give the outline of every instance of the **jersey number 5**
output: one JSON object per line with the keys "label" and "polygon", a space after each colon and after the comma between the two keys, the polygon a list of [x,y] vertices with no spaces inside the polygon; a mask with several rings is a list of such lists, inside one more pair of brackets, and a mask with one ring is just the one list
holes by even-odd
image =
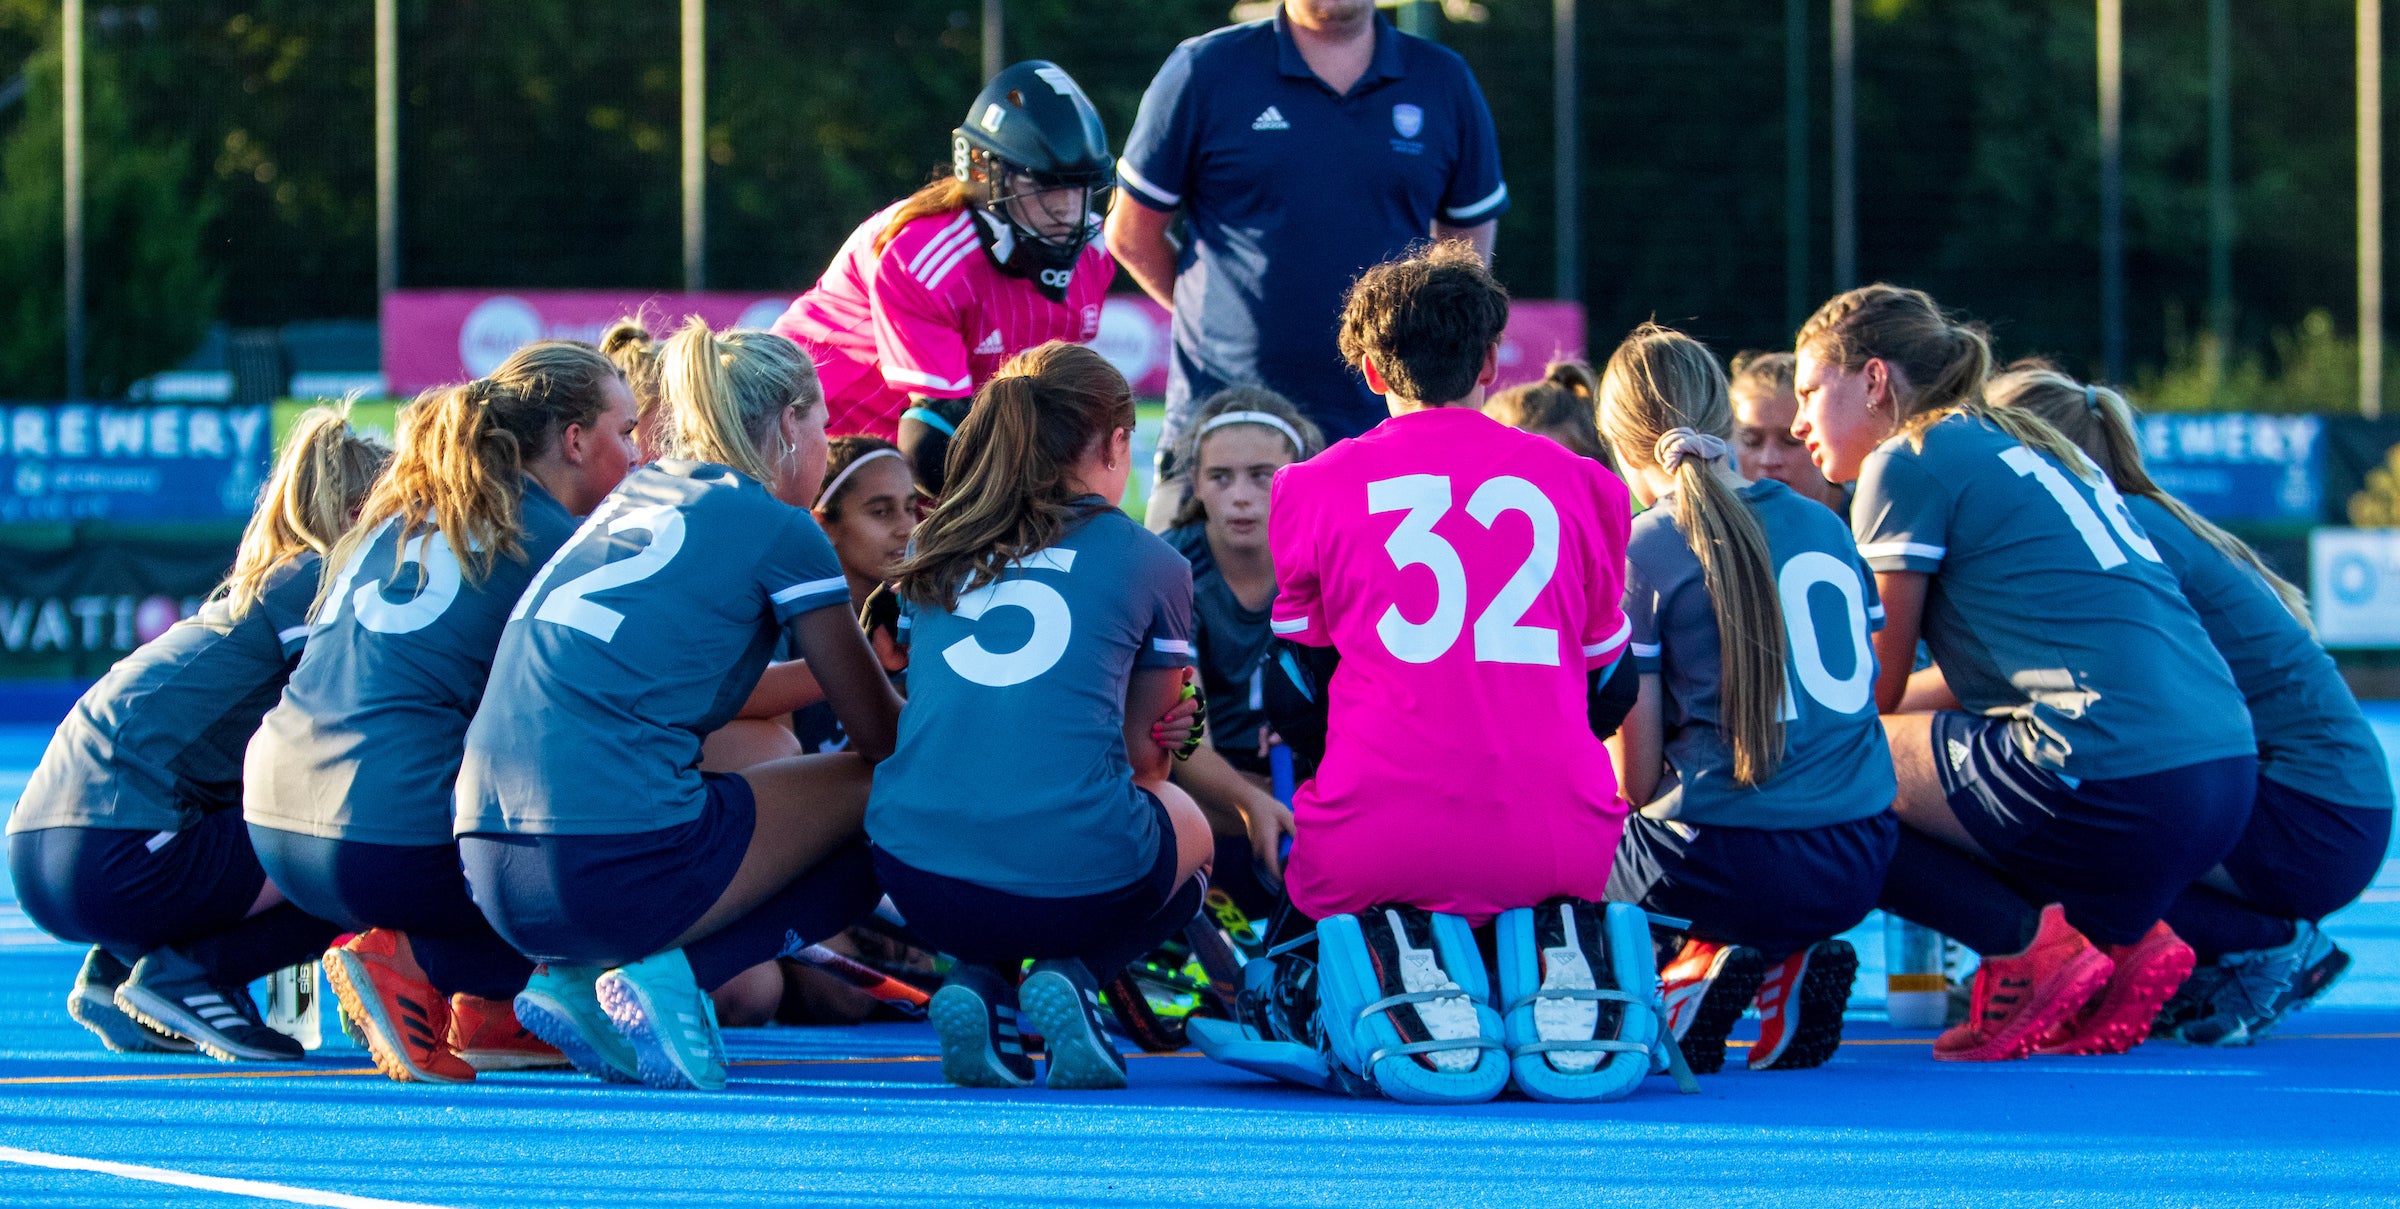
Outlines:
{"label": "jersey number 5", "polygon": [[[1426,567],[1434,576],[1438,596],[1432,614],[1423,622],[1409,622],[1396,604],[1388,606],[1376,624],[1377,634],[1393,657],[1412,663],[1431,663],[1450,651],[1464,627],[1467,591],[1466,570],[1456,548],[1432,530],[1452,505],[1451,479],[1441,475],[1407,475],[1368,484],[1369,513],[1406,512],[1384,546],[1397,568]],[[1503,512],[1520,512],[1531,522],[1533,541],[1527,557],[1474,622],[1474,649],[1477,662],[1558,665],[1560,636],[1553,628],[1523,625],[1519,622],[1552,579],[1557,565],[1561,526],[1556,508],[1531,482],[1515,476],[1499,476],[1481,483],[1467,502],[1467,514],[1488,530]]]}
{"label": "jersey number 5", "polygon": [[[1072,633],[1072,617],[1065,598],[1051,585],[1027,577],[997,581],[960,595],[953,614],[969,623],[979,621],[992,609],[1010,607],[1026,610],[1034,622],[1030,636],[1017,649],[997,654],[985,647],[975,635],[959,639],[942,650],[943,660],[962,678],[983,686],[1001,688],[1029,681],[1054,667],[1066,650]],[[1035,553],[1017,564],[1022,568],[1071,573],[1076,551],[1054,548]]]}

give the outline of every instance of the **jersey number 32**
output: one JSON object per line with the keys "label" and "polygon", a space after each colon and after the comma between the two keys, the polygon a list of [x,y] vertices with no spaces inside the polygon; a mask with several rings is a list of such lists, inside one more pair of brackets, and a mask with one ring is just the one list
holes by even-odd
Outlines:
{"label": "jersey number 32", "polygon": [[[1438,660],[1455,645],[1466,625],[1467,574],[1458,550],[1432,528],[1452,507],[1452,484],[1449,476],[1417,474],[1371,482],[1366,489],[1370,514],[1405,512],[1396,530],[1385,540],[1385,549],[1398,569],[1422,565],[1433,574],[1437,592],[1434,610],[1423,622],[1409,622],[1396,603],[1386,607],[1375,628],[1388,653],[1405,662],[1423,664]],[[1503,512],[1519,512],[1531,522],[1532,544],[1526,558],[1473,622],[1474,655],[1478,662],[1557,666],[1560,661],[1560,639],[1556,629],[1521,624],[1521,620],[1551,581],[1557,565],[1562,524],[1555,506],[1534,484],[1517,476],[1499,476],[1483,482],[1468,499],[1466,513],[1488,530]]]}

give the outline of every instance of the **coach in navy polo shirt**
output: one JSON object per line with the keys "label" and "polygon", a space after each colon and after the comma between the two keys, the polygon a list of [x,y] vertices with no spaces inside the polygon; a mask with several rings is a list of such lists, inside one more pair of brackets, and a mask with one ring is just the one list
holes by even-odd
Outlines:
{"label": "coach in navy polo shirt", "polygon": [[[1109,248],[1150,295],[1174,310],[1167,427],[1160,448],[1171,450],[1197,402],[1230,384],[1259,381],[1290,397],[1335,440],[1363,432],[1389,413],[1337,351],[1338,320],[1346,289],[1360,272],[1427,238],[1467,238],[1489,258],[1496,220],[1508,205],[1492,118],[1472,71],[1454,51],[1396,30],[1367,0],[1287,0],[1275,18],[1218,30],[1180,44],[1148,87],[1119,165],[1119,196],[1106,225]],[[1177,209],[1187,217],[1188,244],[1178,252],[1166,234]]]}

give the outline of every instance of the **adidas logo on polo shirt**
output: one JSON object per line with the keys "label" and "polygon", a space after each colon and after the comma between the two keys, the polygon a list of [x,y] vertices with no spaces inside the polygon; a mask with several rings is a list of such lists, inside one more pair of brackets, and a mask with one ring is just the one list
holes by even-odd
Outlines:
{"label": "adidas logo on polo shirt", "polygon": [[995,329],[989,333],[974,351],[974,355],[998,355],[1005,351],[1000,333]]}
{"label": "adidas logo on polo shirt", "polygon": [[1254,119],[1251,128],[1255,131],[1289,129],[1289,124],[1276,107],[1271,105]]}

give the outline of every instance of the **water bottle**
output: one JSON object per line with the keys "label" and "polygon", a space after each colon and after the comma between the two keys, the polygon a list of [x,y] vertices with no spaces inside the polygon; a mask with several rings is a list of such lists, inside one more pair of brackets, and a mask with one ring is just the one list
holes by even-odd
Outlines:
{"label": "water bottle", "polygon": [[1929,1030],[1944,1028],[1948,1009],[1948,995],[1944,969],[1944,938],[1937,932],[1887,914],[1884,922],[1888,1023],[1899,1029]]}
{"label": "water bottle", "polygon": [[322,1047],[323,1039],[321,1030],[319,964],[314,960],[275,971],[268,979],[268,1005],[264,1020],[267,1026],[300,1042],[306,1050],[314,1051]]}

